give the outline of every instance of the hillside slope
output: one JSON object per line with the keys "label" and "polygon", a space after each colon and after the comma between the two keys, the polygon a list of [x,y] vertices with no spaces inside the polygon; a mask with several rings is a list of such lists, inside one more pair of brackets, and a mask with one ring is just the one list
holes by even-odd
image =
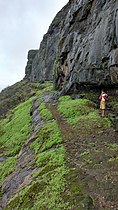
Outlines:
{"label": "hillside slope", "polygon": [[36,94],[37,90],[38,90],[43,88],[43,84],[40,85],[39,83],[33,83],[26,79],[24,79],[4,89],[0,92],[0,119],[5,118],[8,112],[9,111],[15,107],[22,102],[23,102],[32,96]]}
{"label": "hillside slope", "polygon": [[53,89],[53,85],[48,83],[34,85],[40,87],[31,98],[29,98],[22,102],[12,110],[12,116],[8,114],[6,119],[0,121],[0,171],[0,210],[30,210],[60,210],[64,209],[69,210],[109,210],[118,208],[117,190],[118,174],[118,134],[115,130],[113,118],[118,110],[118,98],[112,92],[108,107],[112,108],[106,112],[106,118],[101,118],[97,105],[94,101],[98,99],[98,92],[83,92],[79,94],[84,98],[74,99],[69,96],[57,97],[57,93]]}

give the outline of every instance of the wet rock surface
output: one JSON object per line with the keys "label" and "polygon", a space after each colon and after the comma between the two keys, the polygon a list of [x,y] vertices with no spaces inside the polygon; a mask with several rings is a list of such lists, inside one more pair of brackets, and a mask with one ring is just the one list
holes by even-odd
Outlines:
{"label": "wet rock surface", "polygon": [[38,52],[38,50],[29,50],[27,58],[28,59],[27,64],[25,70],[25,74],[26,74],[25,78],[29,78],[30,75],[32,70],[32,63],[34,58]]}
{"label": "wet rock surface", "polygon": [[[2,186],[2,197],[0,201],[0,209],[4,209],[8,203],[9,200],[19,191],[24,187],[28,186],[32,181],[33,180],[33,176],[39,169],[36,167],[35,162],[35,155],[33,150],[31,150],[30,145],[34,140],[36,137],[39,130],[45,123],[43,119],[41,117],[40,113],[38,109],[40,105],[44,102],[48,103],[49,102],[54,102],[55,100],[54,94],[52,93],[46,92],[48,93],[43,94],[42,99],[40,97],[36,97],[32,102],[32,107],[30,111],[30,115],[32,116],[31,125],[31,133],[29,137],[22,146],[20,151],[17,157],[17,162],[15,171],[8,175],[4,182]],[[6,157],[2,157],[1,155],[0,160],[1,164],[3,162],[8,158]],[[51,148],[52,150],[55,148]]]}
{"label": "wet rock surface", "polygon": [[56,88],[60,90],[62,95],[66,93],[71,89],[72,89],[74,84],[83,85],[83,84],[95,86],[106,85],[117,85],[118,83],[118,17],[118,4],[117,0],[112,1],[112,0],[107,1],[105,0],[101,1],[93,0],[83,0],[81,1],[75,0],[70,2],[57,14],[49,28],[48,32],[45,34],[40,46],[39,50],[32,62],[32,66],[29,76],[26,71],[26,76],[28,76],[31,81],[35,81],[54,80]]}

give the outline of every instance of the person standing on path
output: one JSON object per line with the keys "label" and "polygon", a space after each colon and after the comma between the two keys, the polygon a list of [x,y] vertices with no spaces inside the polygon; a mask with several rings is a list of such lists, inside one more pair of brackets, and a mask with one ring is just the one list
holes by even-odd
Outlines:
{"label": "person standing on path", "polygon": [[100,108],[102,112],[101,111],[101,116],[104,117],[105,116],[106,102],[107,100],[108,102],[108,96],[102,89],[101,94],[99,98],[100,102]]}

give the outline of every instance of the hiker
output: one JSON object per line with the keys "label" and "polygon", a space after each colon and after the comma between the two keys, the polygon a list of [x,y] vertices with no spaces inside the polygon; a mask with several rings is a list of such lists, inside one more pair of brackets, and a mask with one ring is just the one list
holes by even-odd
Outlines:
{"label": "hiker", "polygon": [[100,100],[100,108],[102,112],[101,115],[103,118],[105,116],[106,102],[108,100],[108,96],[102,89],[101,94],[99,98]]}

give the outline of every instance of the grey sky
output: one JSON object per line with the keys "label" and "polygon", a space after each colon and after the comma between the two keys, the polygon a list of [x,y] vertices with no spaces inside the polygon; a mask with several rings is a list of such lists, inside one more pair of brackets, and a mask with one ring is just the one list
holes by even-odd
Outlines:
{"label": "grey sky", "polygon": [[28,50],[33,49],[38,49],[44,34],[46,33],[51,22],[57,13],[69,0],[0,0],[0,90],[3,88],[13,84],[18,81],[19,81],[24,77],[25,73],[25,68],[27,60],[27,56]]}

